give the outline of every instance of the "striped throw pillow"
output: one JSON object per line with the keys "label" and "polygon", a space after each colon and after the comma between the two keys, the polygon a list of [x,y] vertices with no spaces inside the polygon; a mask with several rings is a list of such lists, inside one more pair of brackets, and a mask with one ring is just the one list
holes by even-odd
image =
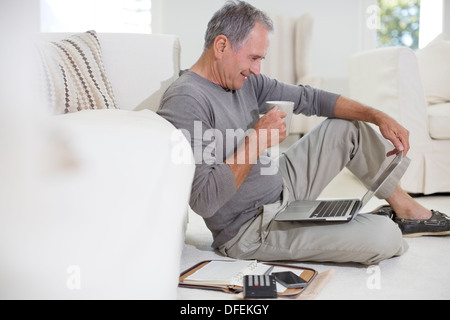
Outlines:
{"label": "striped throw pillow", "polygon": [[48,102],[52,112],[55,114],[62,114],[84,110],[105,109],[118,109],[114,97],[113,91],[106,72],[103,62],[101,49],[99,40],[95,31],[87,31],[89,32],[74,35],[68,38],[58,42],[52,42],[41,44],[40,47],[43,75],[45,79]]}

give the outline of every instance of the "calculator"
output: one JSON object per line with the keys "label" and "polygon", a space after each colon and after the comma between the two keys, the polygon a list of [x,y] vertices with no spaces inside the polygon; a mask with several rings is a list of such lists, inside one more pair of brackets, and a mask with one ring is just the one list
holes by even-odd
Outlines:
{"label": "calculator", "polygon": [[276,284],[276,280],[274,276],[268,275],[245,275],[244,278],[244,299],[262,299],[277,298]]}

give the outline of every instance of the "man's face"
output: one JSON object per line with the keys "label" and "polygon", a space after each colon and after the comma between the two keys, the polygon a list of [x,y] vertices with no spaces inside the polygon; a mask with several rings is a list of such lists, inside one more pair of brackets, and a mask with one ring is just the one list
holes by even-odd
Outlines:
{"label": "man's face", "polygon": [[261,61],[265,58],[269,44],[269,32],[259,23],[257,23],[251,32],[247,41],[239,51],[235,51],[232,49],[227,51],[222,61],[222,73],[221,77],[223,82],[222,86],[231,90],[237,90],[241,89],[250,74],[260,75],[261,65]]}

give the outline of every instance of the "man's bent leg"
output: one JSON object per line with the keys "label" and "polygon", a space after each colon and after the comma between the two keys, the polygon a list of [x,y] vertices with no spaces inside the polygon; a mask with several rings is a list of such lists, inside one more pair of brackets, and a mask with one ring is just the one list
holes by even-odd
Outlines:
{"label": "man's bent leg", "polygon": [[353,221],[346,223],[327,223],[277,222],[272,219],[283,207],[280,203],[264,207],[264,212],[254,220],[243,227],[237,237],[222,247],[221,251],[228,256],[239,259],[255,259],[263,261],[331,262],[340,263],[354,262],[368,265],[378,263],[383,260],[402,255],[408,248],[407,243],[403,240],[401,232],[397,225],[391,220],[382,216],[363,214],[357,216]]}
{"label": "man's bent leg", "polygon": [[[316,199],[332,179],[346,166],[365,184],[369,185],[377,178],[379,171],[383,170],[390,162],[385,155],[391,146],[364,123],[332,119],[325,122],[295,144],[279,158],[279,167],[285,181],[285,189],[283,193],[283,203],[265,206],[262,214],[242,228],[240,234],[221,248],[222,252],[232,257],[243,259],[280,260],[329,262],[357,262],[365,264],[372,264],[404,253],[408,248],[397,225],[390,219],[374,215],[359,215],[351,223],[317,224],[294,222],[277,222],[273,220],[276,214],[285,207],[288,202],[299,199]],[[381,197],[388,197],[405,171],[409,161],[405,161],[385,188],[381,189]]]}
{"label": "man's bent leg", "polygon": [[[392,158],[386,158],[387,151],[393,149],[389,143],[365,123],[360,122],[335,119],[328,119],[296,143],[286,152],[279,157],[279,169],[284,178],[285,183],[290,193],[290,201],[297,200],[315,200],[331,181],[345,166],[369,188],[392,160]],[[377,194],[379,198],[385,199],[390,196],[395,189],[409,164],[410,160],[406,158]]]}

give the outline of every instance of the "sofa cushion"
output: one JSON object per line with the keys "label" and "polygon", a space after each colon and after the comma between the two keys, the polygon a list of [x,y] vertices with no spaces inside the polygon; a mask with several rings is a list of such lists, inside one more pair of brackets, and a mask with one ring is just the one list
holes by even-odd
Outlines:
{"label": "sofa cushion", "polygon": [[428,102],[430,105],[450,102],[450,43],[445,34],[441,34],[424,48],[417,52],[418,63],[425,92]]}
{"label": "sofa cushion", "polygon": [[117,109],[112,88],[108,79],[106,71],[104,66],[100,44],[95,31],[89,31],[85,33],[76,34],[57,42],[48,42],[42,43],[39,47],[41,56],[43,76],[46,84],[48,102],[52,112],[56,114],[59,114],[91,109]]}
{"label": "sofa cushion", "polygon": [[445,104],[433,105],[428,108],[429,121],[430,135],[433,139],[440,140],[450,140],[450,125],[449,127],[450,119],[450,103]]}

